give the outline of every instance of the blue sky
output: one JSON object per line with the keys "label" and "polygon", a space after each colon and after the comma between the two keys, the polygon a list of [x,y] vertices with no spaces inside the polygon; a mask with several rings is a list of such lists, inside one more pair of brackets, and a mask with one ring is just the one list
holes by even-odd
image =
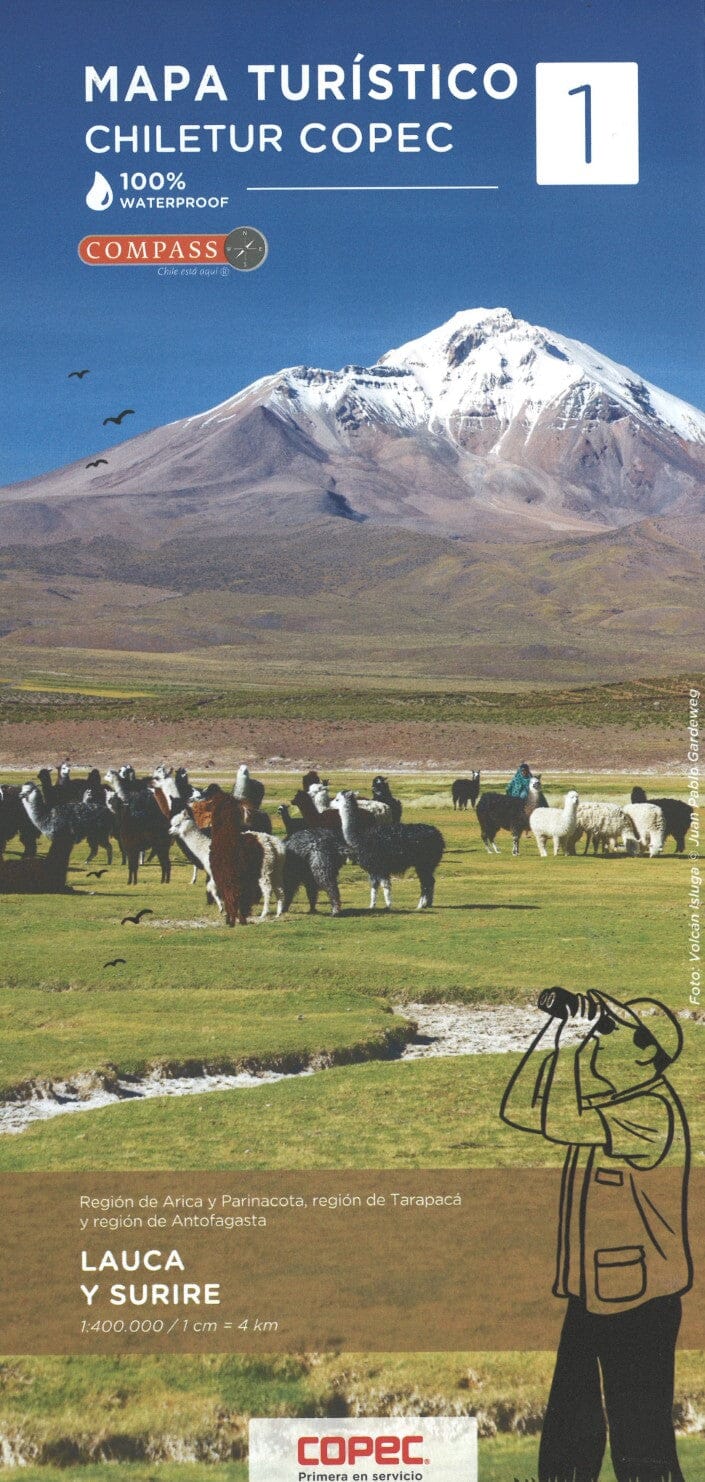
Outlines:
{"label": "blue sky", "polygon": [[[140,0],[26,0],[5,17],[1,74],[3,212],[1,329],[7,377],[0,417],[0,483],[33,476],[76,458],[98,456],[111,442],[206,408],[281,365],[366,363],[467,307],[506,305],[519,316],[588,342],[678,395],[705,407],[705,219],[703,21],[701,0],[681,0],[671,10],[659,0],[436,0],[432,5],[414,0],[338,0]],[[537,61],[638,61],[640,82],[641,179],[635,187],[539,187],[534,180],[534,69]],[[258,104],[247,63],[332,63],[348,68],[360,52],[365,62],[475,63],[480,75],[492,62],[511,62],[520,80],[513,98],[433,101],[425,91],[413,102],[400,89],[391,101],[285,101],[278,90]],[[78,261],[77,243],[87,233],[226,232],[243,222],[261,227],[270,242],[269,260],[256,273],[167,279],[152,268],[90,268]],[[167,141],[184,122],[277,122],[285,132],[283,153],[90,154],[84,140],[90,124],[161,124]],[[339,122],[452,122],[454,150],[445,154],[395,152],[307,155],[298,144],[299,129],[313,119],[331,128]],[[164,64],[185,65],[196,76],[215,62],[230,98],[196,104],[188,91],[172,103],[83,101],[83,67],[118,65],[121,93],[138,63],[159,83]],[[189,195],[229,195],[226,210],[125,212],[117,204],[121,171],[183,169]],[[252,194],[248,185],[403,185],[497,183],[499,191]],[[96,167],[112,182],[117,200],[107,212],[93,213],[84,203]],[[102,417],[134,406],[121,432],[102,428]],[[81,382],[67,379],[69,370],[88,365],[92,373]]]}

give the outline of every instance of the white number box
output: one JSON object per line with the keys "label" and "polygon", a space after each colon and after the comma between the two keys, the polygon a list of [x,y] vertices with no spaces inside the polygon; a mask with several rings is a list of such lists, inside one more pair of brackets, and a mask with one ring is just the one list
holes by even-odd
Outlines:
{"label": "white number box", "polygon": [[631,62],[588,63],[564,62],[536,64],[536,176],[538,185],[637,185],[639,177],[638,64]]}

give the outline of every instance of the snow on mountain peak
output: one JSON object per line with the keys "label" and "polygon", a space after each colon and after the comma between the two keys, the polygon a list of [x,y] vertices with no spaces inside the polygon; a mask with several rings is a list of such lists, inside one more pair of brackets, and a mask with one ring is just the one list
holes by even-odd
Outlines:
{"label": "snow on mountain peak", "polygon": [[555,407],[559,427],[584,415],[591,404],[603,398],[646,425],[658,423],[686,440],[705,444],[705,414],[649,383],[630,370],[580,342],[515,317],[507,307],[462,310],[438,328],[383,355],[379,365],[412,372],[432,407],[431,424],[451,430],[458,419],[481,416],[494,418],[505,427],[518,418],[529,434],[546,408]]}
{"label": "snow on mountain peak", "polygon": [[705,414],[655,386],[585,344],[515,317],[507,307],[464,309],[430,332],[385,353],[373,366],[347,365],[336,371],[302,365],[286,368],[249,386],[196,420],[217,424],[238,416],[249,403],[261,399],[288,422],[295,422],[328,449],[366,425],[380,425],[406,434],[426,430],[462,447],[502,457],[504,438],[508,438],[514,451],[530,441],[538,425],[553,432],[574,428],[585,421],[618,421],[623,416],[654,432],[705,446]]}

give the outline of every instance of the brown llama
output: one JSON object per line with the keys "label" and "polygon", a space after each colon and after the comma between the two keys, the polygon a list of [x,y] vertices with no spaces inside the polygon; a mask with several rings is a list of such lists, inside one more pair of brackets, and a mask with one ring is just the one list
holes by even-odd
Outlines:
{"label": "brown llama", "polygon": [[210,870],[215,887],[222,902],[227,926],[246,925],[252,909],[260,894],[259,882],[263,864],[263,848],[255,835],[244,831],[246,812],[240,800],[226,794],[220,789],[210,789],[208,798],[191,800],[190,811],[198,828],[211,830]]}
{"label": "brown llama", "polygon": [[298,790],[291,800],[293,806],[298,808],[307,828],[316,829],[327,829],[342,837],[342,828],[340,815],[338,811],[330,807],[322,810],[317,809],[308,791]]}
{"label": "brown llama", "polygon": [[[307,829],[328,829],[338,837],[342,839],[342,825],[340,811],[333,806],[319,810],[308,792],[299,790],[291,800],[293,805],[298,807]],[[378,813],[366,811],[365,805],[369,800],[363,799],[359,801],[359,827],[364,833],[375,826],[381,821]]]}

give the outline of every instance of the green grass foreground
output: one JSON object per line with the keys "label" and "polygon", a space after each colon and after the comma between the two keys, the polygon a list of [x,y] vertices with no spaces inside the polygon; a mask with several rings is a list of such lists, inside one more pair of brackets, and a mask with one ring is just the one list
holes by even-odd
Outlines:
{"label": "green grass foreground", "polygon": [[[447,838],[433,911],[416,913],[418,887],[414,875],[394,883],[394,911],[369,913],[367,879],[360,870],[347,865],[340,874],[344,914],[334,921],[326,910],[311,918],[300,898],[287,918],[228,931],[204,902],[203,885],[189,885],[190,869],[175,852],[172,884],[161,886],[156,865],[143,869],[138,887],[129,889],[119,862],[97,880],[86,876],[84,846],[75,851],[68,897],[0,897],[5,953],[0,1001],[0,1089],[103,1072],[139,1073],[153,1066],[230,1068],[245,1065],[294,1069],[317,1059],[340,1064],[313,1076],[245,1090],[136,1102],[68,1115],[0,1140],[0,1168],[224,1168],[256,1168],[464,1166],[541,1160],[542,1144],[516,1136],[498,1122],[495,1111],[514,1057],[486,1055],[398,1064],[387,1058],[404,1041],[405,1023],[391,1008],[416,1001],[530,1005],[547,984],[601,988],[620,996],[662,996],[676,1011],[688,1009],[687,943],[689,862],[669,853],[658,859],[572,857],[540,860],[532,838],[522,842],[519,859],[511,858],[509,836],[500,834],[501,856],[486,855],[473,812],[453,814],[447,779],[410,776],[394,780],[408,819],[437,823]],[[689,1105],[695,1150],[705,1148],[697,1088],[705,1056],[702,1026],[691,1023],[675,1082]],[[625,798],[625,782],[612,778],[552,778],[546,785],[551,801],[559,802],[568,783],[576,782],[583,795]],[[267,806],[291,797],[295,781],[281,776],[268,782]],[[155,913],[138,927],[120,924],[122,916],[146,905]],[[675,779],[653,779],[649,789],[682,792]],[[118,955],[127,962],[109,970],[102,965]]]}
{"label": "green grass foreground", "polygon": [[[120,1482],[213,1482],[214,1475],[222,1482],[248,1482],[248,1464],[244,1462],[220,1463],[215,1475],[212,1464],[204,1463],[150,1462],[120,1464]],[[21,1474],[24,1482],[66,1482],[66,1478],[77,1470],[76,1466],[30,1465],[23,1466]],[[81,1464],[78,1473],[81,1482],[106,1482],[105,1463]],[[15,1479],[17,1475],[16,1467],[0,1467],[0,1478]]]}
{"label": "green grass foreground", "polygon": [[[553,1365],[552,1354],[491,1353],[427,1354],[395,1355],[343,1354],[246,1357],[24,1358],[0,1360],[0,1430],[23,1461],[22,1476],[49,1482],[75,1468],[84,1482],[105,1476],[105,1461],[119,1463],[124,1482],[145,1482],[156,1475],[162,1482],[202,1482],[214,1474],[229,1482],[246,1477],[247,1423],[249,1416],[384,1416],[475,1415],[478,1423],[481,1482],[535,1476],[541,1419]],[[705,1400],[701,1354],[685,1353],[678,1357],[675,1412],[678,1423],[693,1426]],[[689,1482],[705,1479],[705,1442],[701,1433],[679,1437],[679,1449]],[[606,1460],[601,1482],[613,1482],[612,1468]]]}
{"label": "green grass foreground", "polygon": [[[495,1441],[481,1443],[479,1450],[479,1482],[528,1482],[536,1473],[537,1445],[513,1438],[502,1438]],[[142,1464],[123,1464],[120,1469],[121,1482],[213,1482],[213,1467],[204,1464],[146,1463]],[[705,1477],[705,1445],[700,1438],[687,1437],[680,1440],[678,1448],[681,1465],[689,1482],[702,1482]],[[23,1482],[65,1482],[67,1469],[28,1466],[22,1469]],[[226,1463],[219,1465],[217,1475],[221,1482],[248,1482],[247,1463]],[[98,1465],[81,1467],[80,1482],[105,1482],[104,1466]],[[614,1482],[614,1473],[610,1462],[606,1461],[601,1472],[601,1482]],[[14,1477],[14,1469],[0,1468],[0,1476]]]}
{"label": "green grass foreground", "polygon": [[[501,1437],[493,1440],[480,1442],[478,1454],[478,1482],[529,1482],[536,1474],[538,1442],[510,1437]],[[214,1482],[213,1464],[195,1463],[149,1463],[125,1463],[120,1466],[120,1482]],[[689,1482],[705,1482],[705,1443],[701,1437],[684,1437],[679,1439],[678,1450],[681,1466]],[[74,1469],[30,1465],[22,1468],[22,1482],[64,1482]],[[217,1477],[220,1482],[248,1482],[248,1466],[245,1461],[218,1464]],[[105,1464],[82,1465],[79,1474],[81,1482],[105,1482]],[[614,1482],[614,1471],[607,1458],[601,1471],[601,1482]],[[16,1469],[0,1467],[0,1477],[15,1478]]]}

